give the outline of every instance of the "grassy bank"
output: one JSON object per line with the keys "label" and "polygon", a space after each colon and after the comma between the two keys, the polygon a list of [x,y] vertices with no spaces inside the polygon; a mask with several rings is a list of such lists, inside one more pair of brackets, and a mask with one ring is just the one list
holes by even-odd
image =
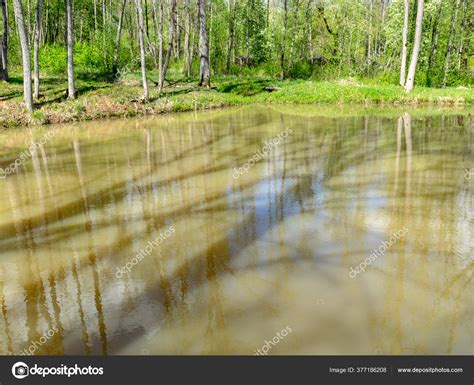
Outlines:
{"label": "grassy bank", "polygon": [[[36,111],[31,115],[22,107],[22,81],[20,77],[13,77],[10,83],[0,83],[0,127],[45,124],[118,117],[127,117],[185,111],[199,110],[256,103],[301,104],[318,104],[407,105],[472,106],[474,102],[474,90],[465,88],[436,89],[417,87],[408,95],[399,86],[352,80],[342,80],[333,82],[291,81],[278,81],[261,78],[222,77],[213,79],[214,88],[209,90],[196,87],[194,81],[176,80],[167,85],[161,97],[151,83],[150,99],[146,104],[138,100],[142,92],[138,76],[131,75],[115,83],[103,80],[77,79],[78,100],[70,101],[66,99],[66,80],[52,77],[44,79],[41,85],[42,93],[36,103]],[[267,86],[277,86],[278,90],[271,92],[263,90]]]}

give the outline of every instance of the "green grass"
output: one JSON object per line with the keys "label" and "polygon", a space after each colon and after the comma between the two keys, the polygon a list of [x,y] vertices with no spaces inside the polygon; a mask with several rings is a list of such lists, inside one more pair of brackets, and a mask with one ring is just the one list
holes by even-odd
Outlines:
{"label": "green grass", "polygon": [[[36,111],[31,115],[22,107],[22,82],[19,76],[13,76],[10,83],[0,83],[0,127],[4,127],[56,123],[117,117],[123,117],[208,109],[229,106],[252,104],[310,104],[333,105],[351,104],[364,106],[421,105],[448,106],[472,106],[474,99],[474,90],[467,88],[454,88],[438,89],[418,87],[408,94],[399,86],[368,81],[348,79],[331,82],[327,81],[319,82],[299,80],[290,80],[280,81],[267,78],[243,77],[219,77],[212,79],[215,89],[204,89],[196,87],[196,80],[188,81],[181,79],[173,80],[165,89],[162,95],[158,95],[156,87],[150,82],[150,100],[145,104],[138,100],[142,93],[139,74],[135,73],[126,76],[115,84],[105,79],[78,78],[76,84],[78,95],[77,100],[71,101],[66,99],[66,79],[50,77],[42,78],[40,98],[36,102]],[[263,90],[263,86],[277,86],[282,89],[270,93]],[[150,79],[156,79],[156,74],[150,74]]]}

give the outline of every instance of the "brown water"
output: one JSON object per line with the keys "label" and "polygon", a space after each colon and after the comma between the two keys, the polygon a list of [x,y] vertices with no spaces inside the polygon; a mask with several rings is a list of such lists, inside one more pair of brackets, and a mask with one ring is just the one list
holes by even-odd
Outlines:
{"label": "brown water", "polygon": [[[467,110],[446,112],[382,110],[326,110],[291,107],[256,107],[135,120],[95,122],[61,127],[13,172],[0,181],[0,354],[20,354],[26,347],[36,354],[252,354],[267,342],[267,354],[473,354],[473,288],[472,283],[473,179],[469,172],[473,166],[473,121]],[[0,132],[0,167],[5,168],[48,132],[49,128]],[[280,135],[279,144],[257,157],[242,176],[232,175],[261,150],[266,140]],[[366,268],[353,278],[348,273],[367,258]],[[380,247],[390,241],[388,248],[382,252]],[[403,234],[389,240],[396,231]]]}

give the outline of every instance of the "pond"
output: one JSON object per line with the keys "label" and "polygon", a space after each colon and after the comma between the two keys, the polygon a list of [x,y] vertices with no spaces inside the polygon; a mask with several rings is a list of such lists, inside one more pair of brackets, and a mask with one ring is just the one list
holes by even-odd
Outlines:
{"label": "pond", "polygon": [[473,208],[473,109],[445,110],[275,106],[255,106],[136,119],[103,121],[0,132],[0,354],[446,354],[472,354],[473,320],[472,252]]}

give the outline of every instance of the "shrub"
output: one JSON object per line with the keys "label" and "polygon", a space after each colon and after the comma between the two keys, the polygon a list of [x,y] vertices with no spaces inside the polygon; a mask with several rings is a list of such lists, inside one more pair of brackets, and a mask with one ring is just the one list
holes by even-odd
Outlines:
{"label": "shrub", "polygon": [[301,61],[294,63],[288,72],[288,77],[292,78],[293,79],[307,79],[311,77],[313,70],[313,66],[309,63],[305,61]]}

